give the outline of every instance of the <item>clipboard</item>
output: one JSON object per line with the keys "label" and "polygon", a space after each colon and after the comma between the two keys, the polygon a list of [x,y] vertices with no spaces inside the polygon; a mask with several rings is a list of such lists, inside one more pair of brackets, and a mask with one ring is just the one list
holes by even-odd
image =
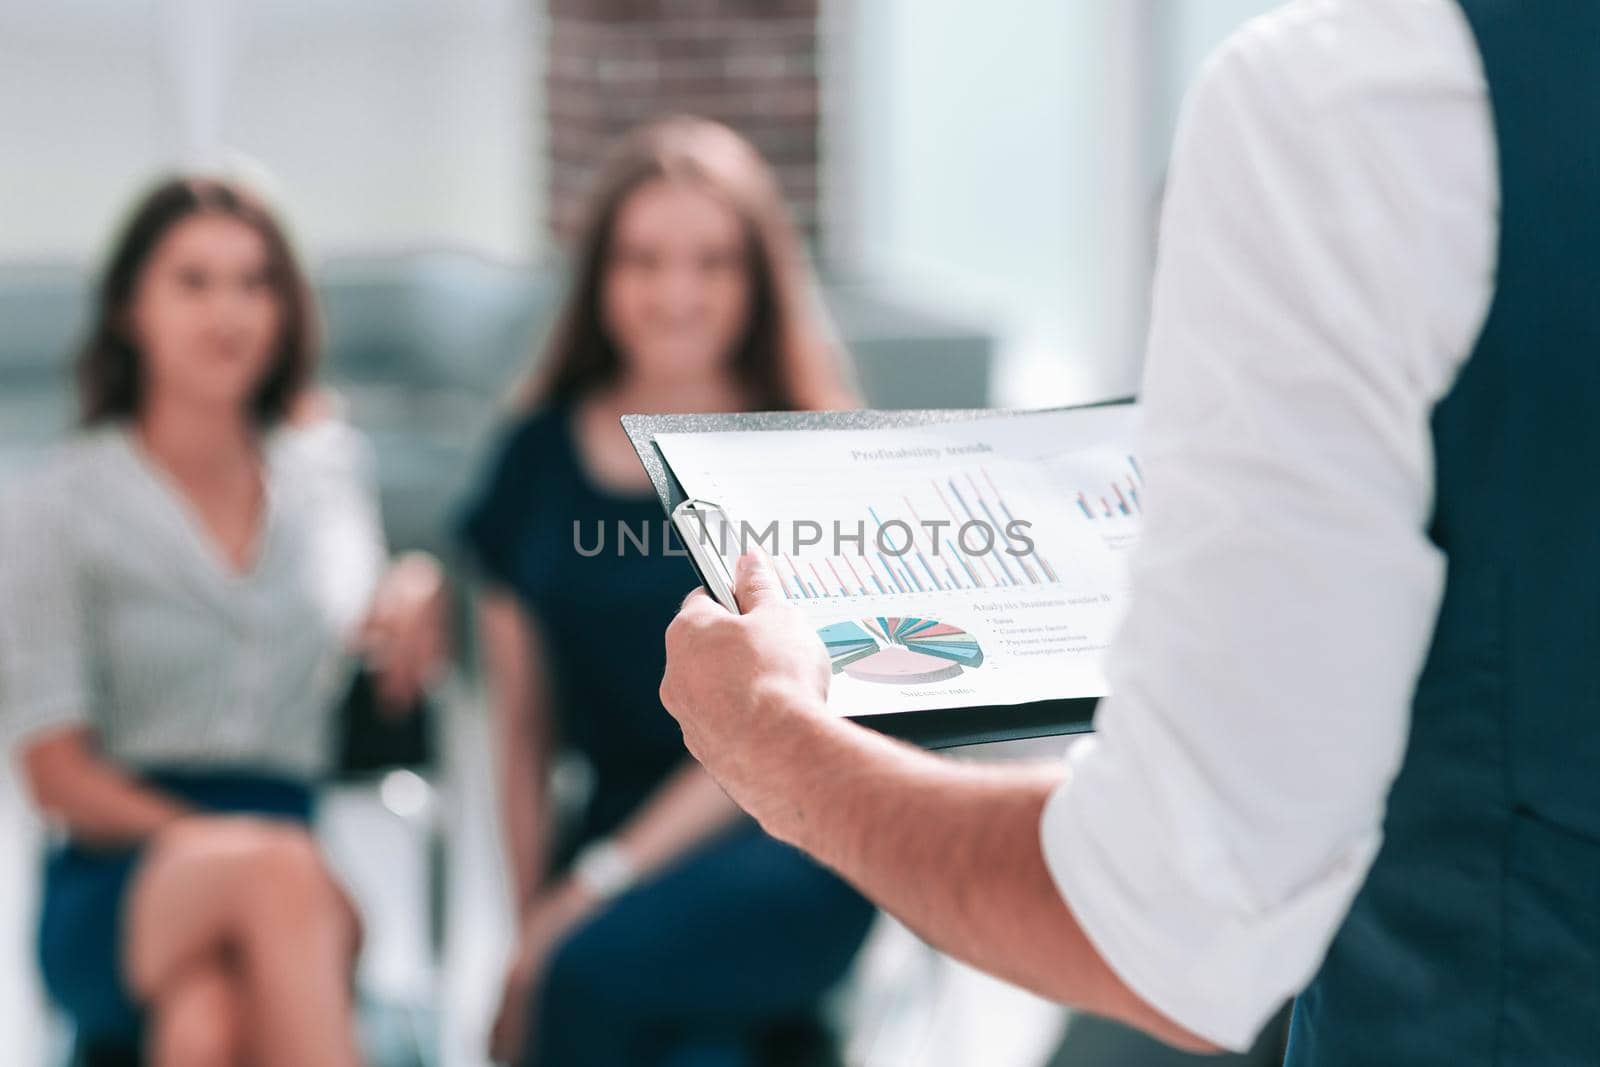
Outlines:
{"label": "clipboard", "polygon": [[[900,428],[1031,413],[1029,409],[984,409],[854,410],[717,414],[628,414],[620,419],[668,516],[688,497],[656,443],[656,434],[732,431],[762,431]],[[936,749],[1090,732],[1098,697],[1076,697],[997,705],[985,705],[851,716],[853,721],[923,748]],[[1091,404],[1037,410],[1061,411],[1129,404],[1130,396]],[[692,555],[686,555],[703,585],[707,583]]]}

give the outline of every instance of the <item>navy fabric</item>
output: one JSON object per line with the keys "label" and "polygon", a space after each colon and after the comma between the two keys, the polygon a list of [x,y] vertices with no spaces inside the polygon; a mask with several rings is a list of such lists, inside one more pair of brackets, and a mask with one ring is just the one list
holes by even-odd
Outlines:
{"label": "navy fabric", "polygon": [[656,1067],[662,1065],[747,1067],[756,1061],[754,1046],[765,1024],[807,1017],[816,1011],[819,994],[842,978],[867,930],[873,912],[854,891],[795,851],[746,824],[701,848],[658,879],[623,896],[568,938],[551,960],[537,995],[528,1067]]}
{"label": "navy fabric", "polygon": [[[99,1047],[138,1047],[143,1018],[123,982],[123,906],[142,853],[140,848],[105,850],[68,843],[51,851],[45,864],[37,949],[44,984],[52,1000],[73,1022],[80,1045]],[[313,797],[306,784],[263,773],[169,770],[144,771],[139,777],[153,787],[207,811],[250,814],[309,823]]]}
{"label": "navy fabric", "polygon": [[[827,990],[843,976],[874,912],[864,898],[796,851],[766,836],[748,821],[615,903],[561,946],[535,1009],[541,1067],[726,1063],[762,1025],[814,1011]],[[660,705],[658,691],[665,664],[664,631],[696,579],[652,492],[616,493],[591,482],[578,454],[570,405],[557,405],[526,416],[505,432],[483,488],[462,517],[461,537],[488,580],[514,594],[538,625],[554,687],[554,705],[560,741],[585,756],[596,772],[593,795],[577,826],[557,847],[557,872],[584,843],[615,832],[688,757],[678,726]]]}
{"label": "navy fabric", "polygon": [[[486,578],[512,592],[537,621],[547,655],[561,743],[585,755],[596,775],[596,788],[578,835],[587,839],[614,831],[687,756],[678,727],[658,702],[658,689],[666,661],[662,634],[696,579],[685,557],[663,555],[661,541],[668,527],[654,492],[616,493],[594,485],[578,462],[568,406],[558,406],[526,416],[505,433],[485,484],[461,522],[462,538]],[[637,538],[649,537],[646,551],[619,533],[619,525]]]}
{"label": "navy fabric", "polygon": [[1448,579],[1433,641],[1414,699],[1408,753],[1389,797],[1383,848],[1314,982],[1297,1002],[1291,1033],[1289,1064],[1555,1065],[1600,1063],[1600,495],[1592,482],[1600,463],[1600,6],[1588,0],[1461,0],[1484,60],[1497,140],[1502,204],[1496,293],[1481,338],[1452,390],[1433,412],[1437,497],[1431,536],[1448,556]]}

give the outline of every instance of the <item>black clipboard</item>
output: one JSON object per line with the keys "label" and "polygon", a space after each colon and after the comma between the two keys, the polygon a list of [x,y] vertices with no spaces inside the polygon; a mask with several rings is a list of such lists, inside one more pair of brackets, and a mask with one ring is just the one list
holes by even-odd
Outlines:
{"label": "black clipboard", "polygon": [[[668,516],[687,495],[654,441],[657,434],[737,431],[895,428],[1033,413],[1035,409],[961,409],[871,410],[685,414],[627,414],[620,419]],[[1090,732],[1098,697],[1043,700],[1018,704],[976,706],[853,716],[850,720],[922,747],[934,749]],[[1092,404],[1043,409],[1037,411],[1075,410],[1132,403],[1134,398],[1126,397]],[[704,585],[705,580],[692,556],[684,555]]]}

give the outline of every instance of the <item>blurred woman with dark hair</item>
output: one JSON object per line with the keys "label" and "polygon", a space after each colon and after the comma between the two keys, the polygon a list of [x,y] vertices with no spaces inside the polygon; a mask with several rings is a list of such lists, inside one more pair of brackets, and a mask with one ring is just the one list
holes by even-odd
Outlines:
{"label": "blurred woman with dark hair", "polygon": [[[478,600],[479,629],[499,742],[500,784],[519,935],[491,1042],[495,1059],[548,1067],[754,1064],[786,1023],[813,1021],[824,993],[844,974],[869,925],[872,909],[851,888],[755,828],[686,754],[680,733],[659,702],[664,629],[693,580],[688,564],[667,551],[660,507],[617,420],[622,413],[852,407],[854,394],[811,292],[809,270],[770,170],[750,145],[722,124],[679,117],[640,128],[623,141],[603,169],[575,262],[575,281],[549,343],[542,372],[531,385],[463,525],[464,538],[487,583]],[[545,787],[552,757],[562,748],[580,752],[593,770],[593,790],[574,826],[557,827]],[[621,540],[619,524],[654,540],[644,549],[611,542],[592,553],[597,529]]]}
{"label": "blurred woman with dark hair", "polygon": [[331,714],[351,675],[354,646],[382,654],[381,689],[392,707],[408,706],[442,651],[441,582],[431,560],[415,556],[388,567],[367,452],[352,431],[323,413],[309,391],[317,355],[316,317],[306,282],[282,230],[261,202],[229,182],[191,178],[163,182],[137,205],[101,279],[95,321],[78,366],[83,430],[3,507],[0,683],[24,772],[39,807],[65,835],[46,863],[39,947],[46,988],[75,1023],[81,1050],[143,1050],[153,1065],[349,1065],[360,1061],[353,1035],[350,984],[359,920],[307,834],[313,783],[330,768]]}

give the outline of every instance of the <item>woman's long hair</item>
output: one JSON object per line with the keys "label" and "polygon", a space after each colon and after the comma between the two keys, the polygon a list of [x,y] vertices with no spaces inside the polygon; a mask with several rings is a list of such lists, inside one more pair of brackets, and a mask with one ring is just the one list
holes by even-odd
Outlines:
{"label": "woman's long hair", "polygon": [[176,177],[162,181],[138,202],[115,244],[97,287],[94,321],[76,364],[80,420],[84,426],[137,415],[142,403],[144,388],[143,358],[130,333],[130,310],[141,276],[158,244],[178,223],[200,214],[225,216],[243,222],[260,236],[267,247],[269,282],[280,305],[280,332],[273,361],[251,401],[251,413],[261,426],[285,419],[310,383],[318,356],[319,337],[310,288],[281,226],[263,202],[238,185],[216,178]]}
{"label": "woman's long hair", "polygon": [[544,349],[541,371],[520,391],[519,400],[526,407],[570,400],[617,380],[624,362],[603,325],[601,292],[619,210],[632,191],[655,179],[682,181],[708,192],[737,212],[746,234],[750,300],[745,331],[732,354],[731,371],[755,407],[772,410],[816,410],[857,406],[845,366],[813,292],[807,257],[790,221],[774,174],[753,146],[727,126],[703,118],[680,116],[651,122],[628,133],[606,159],[590,201],[576,252],[574,283]]}

